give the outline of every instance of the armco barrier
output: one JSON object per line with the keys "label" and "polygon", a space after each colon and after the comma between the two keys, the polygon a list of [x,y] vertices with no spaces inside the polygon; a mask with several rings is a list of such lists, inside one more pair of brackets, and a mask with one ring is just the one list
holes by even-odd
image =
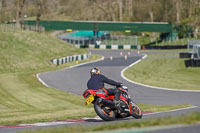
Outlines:
{"label": "armco barrier", "polygon": [[103,49],[110,49],[114,50],[123,49],[141,49],[141,46],[139,45],[84,45],[76,44],[75,47],[78,48],[88,48]]}
{"label": "armco barrier", "polygon": [[58,65],[73,61],[82,60],[84,60],[90,58],[91,54],[90,51],[88,54],[76,55],[64,57],[50,60],[52,64],[53,63],[54,65]]}

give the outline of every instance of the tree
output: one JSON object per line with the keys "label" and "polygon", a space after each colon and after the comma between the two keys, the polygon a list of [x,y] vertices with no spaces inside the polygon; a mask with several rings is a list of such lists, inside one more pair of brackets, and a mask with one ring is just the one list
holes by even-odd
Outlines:
{"label": "tree", "polygon": [[198,25],[200,25],[200,0],[198,0],[193,3],[194,5],[194,11],[193,11],[195,19],[194,20],[193,28],[194,30],[194,35],[195,39],[197,39],[198,33]]}
{"label": "tree", "polygon": [[122,0],[118,0],[119,8],[119,21],[122,21],[123,17],[123,5]]}
{"label": "tree", "polygon": [[[154,16],[153,9],[155,2],[154,4],[154,0],[147,0],[148,11],[149,13],[151,23],[152,22],[154,22]],[[150,40],[154,41],[156,40],[156,36],[155,32],[153,32],[152,37],[153,39]]]}
{"label": "tree", "polygon": [[41,0],[36,0],[37,5],[37,9],[36,22],[36,30],[39,30],[39,23],[41,15],[42,8],[42,4]]}
{"label": "tree", "polygon": [[175,0],[172,2],[174,2],[176,10],[176,24],[179,24],[180,22],[180,11],[181,1],[179,0]]}
{"label": "tree", "polygon": [[193,28],[193,32],[194,38],[198,39],[197,38],[198,36],[198,32],[199,28],[198,30],[199,27],[198,27],[200,24],[200,0],[189,0],[191,1],[187,1],[186,4],[190,4],[185,7],[189,8],[186,10],[190,13],[183,19],[185,21],[183,21],[184,23],[182,24],[188,24],[192,26]]}
{"label": "tree", "polygon": [[131,19],[133,16],[133,0],[128,0],[128,15]]}
{"label": "tree", "polygon": [[[173,24],[188,24],[192,25],[194,29],[198,28],[200,20],[199,21],[200,16],[199,15],[198,10],[200,6],[198,4],[199,0],[0,0],[0,21],[11,21],[15,18],[17,18],[16,22],[18,25],[23,23],[23,19],[25,13],[29,15],[37,17],[37,26],[39,26],[40,19],[54,20],[58,20],[58,16],[66,16],[65,19],[72,20],[83,20],[106,21],[129,21],[136,22],[134,21],[147,22],[147,21],[154,22],[167,22]],[[63,20],[63,18],[59,17],[59,20]]]}
{"label": "tree", "polygon": [[154,15],[153,10],[153,6],[154,2],[153,4],[154,0],[147,0],[147,6],[150,18],[150,21],[153,22],[154,22]]}
{"label": "tree", "polygon": [[164,0],[162,6],[163,4],[163,19],[166,23],[168,20],[168,3],[167,2],[169,1]]}
{"label": "tree", "polygon": [[4,0],[0,0],[0,12],[1,14],[2,7]]}
{"label": "tree", "polygon": [[26,0],[17,0],[17,11],[16,20],[16,24],[19,28],[24,22],[24,16],[23,11],[25,4]]}
{"label": "tree", "polygon": [[192,15],[192,0],[188,0],[185,2],[186,6],[187,11],[186,9],[187,15],[186,17],[191,17]]}
{"label": "tree", "polygon": [[52,1],[42,0],[36,0],[37,8],[36,23],[36,29],[38,32],[39,28],[39,22],[43,13],[44,16],[44,14],[48,14],[49,10],[48,9],[50,8],[47,8],[52,6],[48,5],[52,3]]}

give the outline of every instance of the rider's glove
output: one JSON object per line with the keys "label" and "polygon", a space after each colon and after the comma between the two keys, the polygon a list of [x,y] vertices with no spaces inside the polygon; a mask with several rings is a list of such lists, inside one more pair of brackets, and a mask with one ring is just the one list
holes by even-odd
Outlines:
{"label": "rider's glove", "polygon": [[122,83],[118,83],[120,84],[116,87],[120,87],[124,85]]}

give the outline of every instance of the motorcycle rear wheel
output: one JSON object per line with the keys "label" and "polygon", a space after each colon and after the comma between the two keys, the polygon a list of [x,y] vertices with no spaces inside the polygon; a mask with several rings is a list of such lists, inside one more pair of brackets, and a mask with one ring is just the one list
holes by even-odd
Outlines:
{"label": "motorcycle rear wheel", "polygon": [[94,109],[98,116],[105,121],[111,121],[115,120],[115,115],[114,111],[110,108],[105,106],[97,101],[99,100],[97,99],[94,104]]}

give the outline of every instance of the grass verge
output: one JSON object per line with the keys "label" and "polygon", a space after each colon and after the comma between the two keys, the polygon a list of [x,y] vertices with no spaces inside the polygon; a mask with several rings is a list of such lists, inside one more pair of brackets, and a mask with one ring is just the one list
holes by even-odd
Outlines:
{"label": "grass verge", "polygon": [[[0,35],[1,36],[0,41],[0,90],[0,125],[10,125],[24,123],[29,123],[55,120],[58,119],[79,118],[85,116],[92,116],[92,113],[88,114],[86,112],[92,112],[92,108],[84,106],[82,97],[52,88],[48,88],[44,86],[40,83],[36,77],[36,73],[60,69],[70,66],[75,65],[75,62],[66,63],[66,64],[58,66],[53,65],[48,62],[50,59],[62,57],[70,55],[87,53],[87,50],[77,49],[71,45],[57,39],[49,36],[44,33],[27,32],[23,31],[17,32],[1,32]],[[84,61],[80,61],[80,63],[95,60],[101,57],[93,54],[90,59]]]}
{"label": "grass verge", "polygon": [[[0,96],[1,94],[0,101],[0,125],[12,125],[24,123],[44,122],[48,121],[72,119],[84,117],[90,117],[95,116],[93,109],[84,105],[84,100],[81,96],[73,94],[52,88],[48,88],[42,85],[36,78],[35,73],[23,73],[17,74],[19,73],[0,74]],[[66,67],[67,66],[75,65],[74,61],[63,66],[62,65],[55,69]],[[90,61],[100,57],[93,55],[91,59],[85,61]],[[80,62],[86,62],[82,61]]]}
{"label": "grass verge", "polygon": [[40,129],[34,130],[30,130],[19,132],[22,133],[66,133],[71,132],[69,133],[87,132],[107,131],[116,130],[120,130],[126,131],[126,129],[135,129],[148,127],[159,126],[166,126],[176,124],[194,124],[198,122],[200,122],[200,113],[198,112],[197,112],[184,116],[178,116],[174,117],[158,118],[149,119],[139,120],[133,120],[128,122],[124,122],[111,124],[106,124],[98,126],[84,126],[72,127],[56,128]]}
{"label": "grass verge", "polygon": [[129,78],[131,80],[141,83],[153,86],[176,89],[195,90],[200,90],[199,84],[200,80],[199,77],[200,73],[200,69],[198,68],[186,68],[184,64],[184,59],[180,59],[178,54],[173,54],[175,53],[169,54],[151,54],[149,53],[147,59],[143,60],[137,64],[128,69],[124,72],[125,77]]}

